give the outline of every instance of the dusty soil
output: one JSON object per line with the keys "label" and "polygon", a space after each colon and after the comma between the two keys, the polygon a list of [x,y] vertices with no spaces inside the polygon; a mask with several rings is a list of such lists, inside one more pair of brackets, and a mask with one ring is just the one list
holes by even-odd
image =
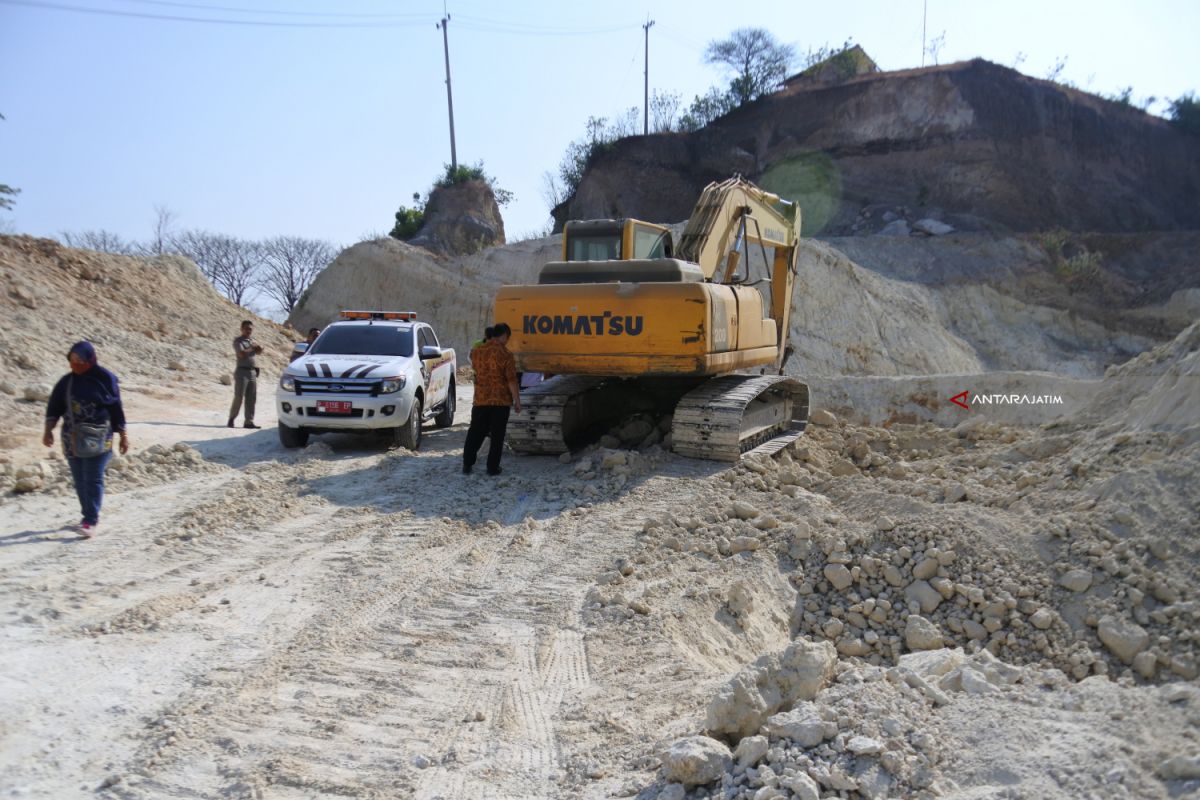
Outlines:
{"label": "dusty soil", "polygon": [[[462,475],[457,468],[471,393],[466,385],[455,427],[428,432],[420,453],[387,449],[370,439],[326,435],[300,452],[282,450],[271,428],[252,432],[221,427],[227,390],[220,386],[183,404],[130,397],[131,436],[176,474],[166,483],[129,468],[112,482],[98,538],[81,542],[58,527],[74,519],[75,504],[61,480],[32,495],[7,495],[0,529],[1,636],[0,773],[19,796],[202,797],[683,797],[789,797],[801,771],[842,796],[1177,796],[1197,790],[1197,628],[1194,609],[1196,494],[1187,487],[1200,466],[1196,435],[999,426],[857,428],[829,419],[779,457],[727,467],[664,453],[591,448],[570,460],[508,456],[501,479]],[[711,728],[710,701],[738,670],[793,641],[829,641],[837,650],[834,679],[813,703],[838,731],[826,744],[806,749],[775,735],[760,762],[686,791],[659,759],[672,740]],[[958,657],[956,678],[932,700],[906,683],[907,626],[915,613],[929,620]],[[1100,616],[1140,621],[1149,638],[1135,672],[1096,637]],[[1080,593],[1062,587],[1062,574],[1085,568],[1094,585]],[[879,741],[889,757],[848,749],[854,734]],[[918,576],[941,592],[935,603],[914,587]]]}

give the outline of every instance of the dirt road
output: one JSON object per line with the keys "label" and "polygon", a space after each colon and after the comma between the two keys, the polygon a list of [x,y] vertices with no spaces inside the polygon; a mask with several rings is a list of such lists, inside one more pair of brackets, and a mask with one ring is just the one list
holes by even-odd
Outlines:
{"label": "dirt road", "polygon": [[464,476],[459,471],[464,419],[447,431],[428,431],[420,453],[386,449],[374,440],[324,435],[302,453],[283,451],[268,417],[262,431],[225,430],[217,412],[186,408],[163,420],[161,406],[133,410],[131,434],[138,444],[186,442],[222,468],[163,485],[109,495],[99,537],[83,542],[55,529],[75,514],[74,497],[29,497],[9,506],[0,527],[0,596],[8,610],[0,633],[4,782],[29,797],[66,797],[107,784],[115,795],[134,797],[257,796],[504,797],[607,796],[628,783],[618,764],[621,742],[639,737],[646,709],[634,712],[637,690],[624,679],[630,653],[594,647],[580,622],[584,594],[631,543],[647,515],[677,504],[679,481],[713,473],[715,467],[683,460],[624,492],[619,502],[588,502],[558,488],[572,467],[552,459],[508,459],[504,477]]}

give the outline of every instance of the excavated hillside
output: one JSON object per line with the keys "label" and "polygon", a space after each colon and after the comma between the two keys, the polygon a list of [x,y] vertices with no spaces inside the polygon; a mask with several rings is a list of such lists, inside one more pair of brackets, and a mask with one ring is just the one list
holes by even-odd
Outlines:
{"label": "excavated hillside", "polygon": [[[1046,370],[1076,377],[1099,376],[1109,364],[1118,363],[1156,344],[1163,329],[1173,335],[1184,326],[1182,313],[1170,314],[1159,306],[1145,306],[1130,324],[1108,326],[1071,311],[1004,294],[985,283],[960,281],[951,285],[909,279],[934,259],[956,263],[984,260],[981,249],[988,249],[997,265],[1003,263],[1048,283],[1056,280],[1049,259],[1039,248],[1023,240],[1001,239],[982,244],[976,239],[949,236],[927,241],[920,247],[894,253],[890,265],[903,279],[855,264],[839,247],[849,250],[845,242],[801,241],[797,282],[793,303],[790,342],[795,350],[786,372],[808,378],[966,374],[989,371]],[[444,258],[391,239],[361,243],[343,252],[318,278],[288,321],[298,329],[327,324],[341,309],[355,307],[416,309],[434,324],[445,344],[466,348],[491,321],[492,299],[501,283],[534,283],[540,266],[561,256],[560,235],[487,250],[469,257]],[[864,248],[868,258],[880,251]]]}
{"label": "excavated hillside", "polygon": [[576,192],[553,211],[557,220],[631,216],[643,219],[676,221],[687,217],[695,197],[708,182],[739,173],[778,194],[798,200],[805,211],[805,234],[832,236],[863,232],[863,223],[890,209],[895,219],[939,218],[961,230],[1032,232],[1060,227],[1077,231],[1120,232],[1200,229],[1200,140],[1142,111],[978,59],[951,65],[859,76],[834,85],[796,85],[738,109],[694,133],[661,134],[620,140],[593,158]]}

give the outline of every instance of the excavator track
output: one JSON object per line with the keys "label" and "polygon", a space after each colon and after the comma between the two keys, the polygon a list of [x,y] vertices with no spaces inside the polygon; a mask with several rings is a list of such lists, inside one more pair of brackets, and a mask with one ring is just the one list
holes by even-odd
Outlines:
{"label": "excavator track", "polygon": [[809,392],[806,384],[783,376],[758,376],[728,375],[711,379],[685,395],[676,407],[672,429],[672,449],[680,455],[718,461],[735,462],[748,452],[776,452],[801,435],[807,423],[809,407]]}
{"label": "excavator track", "polygon": [[568,438],[579,399],[603,383],[605,379],[586,376],[558,376],[521,392],[522,413],[511,416],[507,430],[506,440],[515,452],[526,453],[559,454],[569,451]]}
{"label": "excavator track", "polygon": [[[663,411],[673,408],[672,449],[683,456],[732,462],[749,452],[774,453],[801,435],[808,420],[808,385],[782,376],[727,375],[706,380],[685,393],[681,387]],[[522,411],[510,418],[506,439],[515,452],[538,454],[560,454],[579,447],[589,431],[601,430],[637,408],[639,401],[645,402],[649,384],[588,376],[558,376],[521,393]]]}

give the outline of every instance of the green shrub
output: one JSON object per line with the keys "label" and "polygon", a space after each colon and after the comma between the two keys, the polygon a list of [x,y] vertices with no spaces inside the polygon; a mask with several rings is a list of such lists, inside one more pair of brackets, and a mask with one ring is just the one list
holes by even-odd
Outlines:
{"label": "green shrub", "polygon": [[498,205],[505,206],[513,199],[513,193],[500,187],[494,177],[490,176],[485,172],[482,160],[472,165],[461,164],[456,167],[445,163],[443,175],[435,181],[434,187],[447,188],[451,186],[476,180],[482,181],[488,184],[495,196]]}
{"label": "green shrub", "polygon": [[389,235],[402,241],[407,241],[414,237],[422,227],[424,219],[424,213],[423,208],[409,208],[402,205],[395,215],[395,224]]}
{"label": "green shrub", "polygon": [[[1068,283],[1074,283],[1094,278],[1099,275],[1103,256],[1101,252],[1091,251],[1081,244],[1073,244],[1069,232],[1060,227],[1039,233],[1036,238],[1039,244],[1050,258],[1056,274]],[[1070,256],[1066,254],[1069,249],[1074,251]]]}
{"label": "green shrub", "polygon": [[1058,273],[1069,281],[1088,279],[1096,277],[1099,273],[1102,257],[1102,253],[1085,250],[1061,260],[1058,266]]}
{"label": "green shrub", "polygon": [[1168,118],[1172,124],[1185,132],[1195,135],[1200,135],[1200,103],[1192,91],[1170,102],[1168,109]]}

